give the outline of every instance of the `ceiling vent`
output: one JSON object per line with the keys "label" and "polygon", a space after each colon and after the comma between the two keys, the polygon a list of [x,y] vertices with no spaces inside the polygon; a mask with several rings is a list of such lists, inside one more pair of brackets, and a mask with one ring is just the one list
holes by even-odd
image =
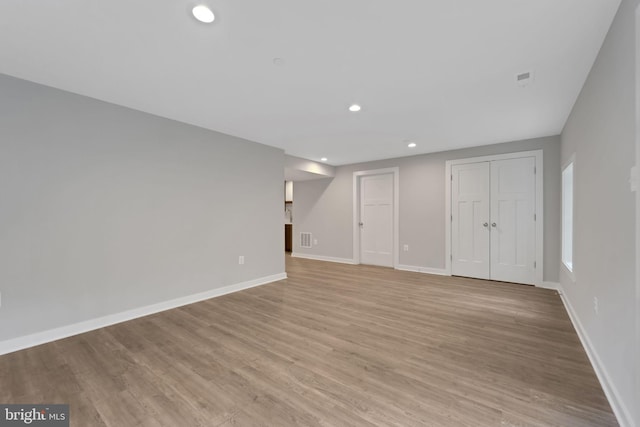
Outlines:
{"label": "ceiling vent", "polygon": [[524,87],[530,85],[533,81],[533,72],[529,71],[521,73],[520,73],[516,75],[515,79],[518,86]]}

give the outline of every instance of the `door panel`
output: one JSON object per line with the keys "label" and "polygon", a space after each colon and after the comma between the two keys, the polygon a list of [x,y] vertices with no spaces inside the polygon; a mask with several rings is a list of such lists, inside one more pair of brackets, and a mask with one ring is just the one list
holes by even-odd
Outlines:
{"label": "door panel", "polygon": [[364,176],[360,178],[360,220],[362,224],[360,228],[361,250],[360,259],[363,264],[393,267],[393,174],[380,175]]}
{"label": "door panel", "polygon": [[491,164],[491,259],[491,279],[496,280],[533,284],[535,283],[535,215],[535,157],[524,158],[495,161]]}
{"label": "door panel", "polygon": [[457,275],[489,279],[490,275],[489,227],[484,225],[488,223],[490,205],[489,198],[490,186],[489,161],[469,164],[455,165],[452,168],[452,274]]}

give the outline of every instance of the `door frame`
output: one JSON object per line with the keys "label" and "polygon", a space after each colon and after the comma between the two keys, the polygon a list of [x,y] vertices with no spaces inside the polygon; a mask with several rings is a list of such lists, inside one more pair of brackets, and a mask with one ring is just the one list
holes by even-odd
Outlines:
{"label": "door frame", "polygon": [[391,174],[393,181],[393,261],[393,268],[397,269],[399,262],[399,171],[399,167],[388,168],[353,172],[353,219],[352,223],[353,231],[353,260],[354,264],[360,264],[360,229],[359,225],[360,213],[360,178],[364,176],[381,175]]}
{"label": "door frame", "polygon": [[536,286],[544,287],[543,275],[544,271],[544,198],[543,200],[544,193],[543,188],[544,184],[543,173],[543,150],[536,150],[502,154],[460,159],[449,160],[445,162],[445,270],[446,274],[452,276],[452,270],[451,266],[452,260],[452,232],[451,228],[452,216],[451,198],[452,165],[490,161],[503,160],[526,157],[535,157],[536,173],[535,177],[536,187],[535,195],[536,199],[536,207],[535,211],[536,217],[535,245],[536,249],[535,254],[536,261],[535,282]]}

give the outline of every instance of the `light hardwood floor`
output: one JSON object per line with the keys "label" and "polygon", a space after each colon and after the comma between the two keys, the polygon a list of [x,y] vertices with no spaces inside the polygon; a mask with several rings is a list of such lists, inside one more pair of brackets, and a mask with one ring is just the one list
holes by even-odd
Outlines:
{"label": "light hardwood floor", "polygon": [[70,403],[73,426],[278,426],[301,425],[348,426],[616,426],[616,421],[557,293],[527,286],[395,271],[387,268],[342,265],[287,257],[287,280],[179,308],[0,357],[0,403]]}

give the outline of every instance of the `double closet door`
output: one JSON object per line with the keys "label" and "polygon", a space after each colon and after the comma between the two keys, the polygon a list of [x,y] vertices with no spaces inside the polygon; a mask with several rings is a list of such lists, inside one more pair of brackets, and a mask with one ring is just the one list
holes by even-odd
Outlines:
{"label": "double closet door", "polygon": [[536,157],[524,157],[451,165],[451,271],[453,275],[529,284],[535,284],[536,277]]}

